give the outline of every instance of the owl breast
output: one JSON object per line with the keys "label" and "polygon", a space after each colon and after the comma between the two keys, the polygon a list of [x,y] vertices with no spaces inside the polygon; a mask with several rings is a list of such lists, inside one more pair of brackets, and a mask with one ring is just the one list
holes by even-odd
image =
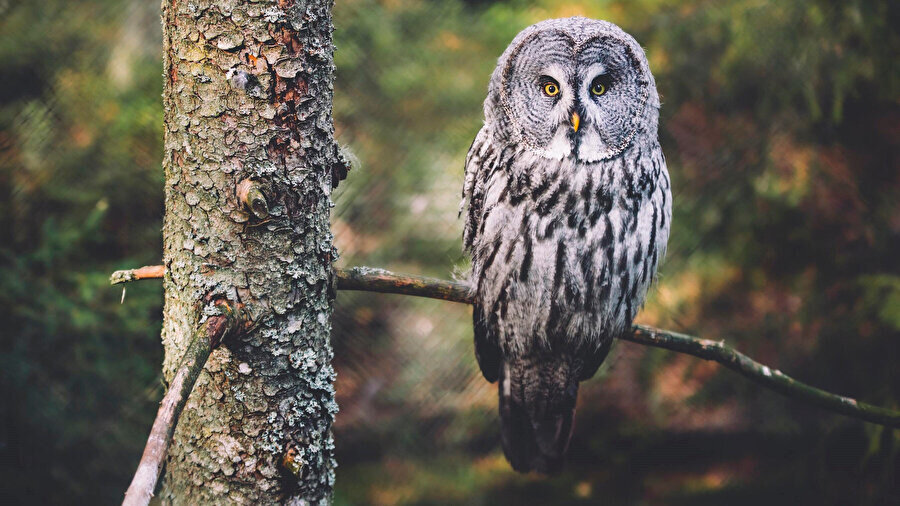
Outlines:
{"label": "owl breast", "polygon": [[660,259],[664,256],[671,214],[670,183],[659,143],[628,148],[619,157],[597,163],[581,163],[574,159],[550,160],[531,151],[510,146],[498,151],[483,129],[470,150],[464,194],[469,203],[463,242],[472,255],[472,279],[489,332],[498,338],[503,355],[520,355],[541,346],[553,348],[561,344],[577,348],[605,346],[629,325],[642,304]]}

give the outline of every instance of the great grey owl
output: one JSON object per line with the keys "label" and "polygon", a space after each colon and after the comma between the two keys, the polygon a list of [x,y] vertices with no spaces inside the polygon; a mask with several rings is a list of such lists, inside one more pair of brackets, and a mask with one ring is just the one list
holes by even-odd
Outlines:
{"label": "great grey owl", "polygon": [[461,210],[466,208],[463,245],[472,258],[471,282],[477,299],[473,314],[476,358],[487,381],[499,381],[502,447],[514,470],[552,473],[562,465],[571,434],[579,382],[592,377],[609,351],[613,339],[630,326],[643,301],[667,246],[672,204],[669,179],[657,132],[660,102],[644,51],[630,35],[608,22],[576,17],[543,21],[520,32],[498,60],[484,105],[485,123],[468,152]]}

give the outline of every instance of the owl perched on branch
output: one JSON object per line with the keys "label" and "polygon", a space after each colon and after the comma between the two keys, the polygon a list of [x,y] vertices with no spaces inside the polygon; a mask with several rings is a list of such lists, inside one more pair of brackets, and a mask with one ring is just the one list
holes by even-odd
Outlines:
{"label": "owl perched on branch", "polygon": [[465,213],[464,245],[472,260],[471,281],[478,299],[473,313],[476,357],[484,377],[491,382],[498,381],[503,450],[514,469],[552,473],[562,465],[572,430],[578,383],[592,377],[609,351],[614,338],[630,327],[666,250],[671,214],[670,182],[657,134],[660,101],[643,49],[629,34],[608,22],[577,17],[543,21],[520,32],[498,60],[484,105],[485,122],[467,155],[463,202]]}

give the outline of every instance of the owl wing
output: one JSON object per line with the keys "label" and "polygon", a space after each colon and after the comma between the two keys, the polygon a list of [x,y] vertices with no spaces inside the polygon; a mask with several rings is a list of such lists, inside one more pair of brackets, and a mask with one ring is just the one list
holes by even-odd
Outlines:
{"label": "owl wing", "polygon": [[[465,179],[460,206],[460,216],[465,209],[465,218],[463,239],[464,249],[472,254],[473,262],[477,261],[477,244],[483,212],[485,185],[490,173],[493,158],[490,154],[490,134],[486,125],[475,138],[467,154],[465,168]],[[477,361],[486,380],[493,383],[498,379],[501,365],[501,353],[497,339],[490,331],[482,307],[475,303],[473,310],[473,320],[475,351]]]}
{"label": "owl wing", "polygon": [[483,215],[483,208],[485,187],[490,169],[490,157],[485,155],[489,152],[490,135],[486,125],[477,134],[467,154],[465,165],[465,177],[459,211],[461,216],[465,209],[465,217],[463,237],[463,245],[465,250],[474,254],[474,247]]}
{"label": "owl wing", "polygon": [[502,364],[502,358],[497,338],[490,331],[486,323],[482,307],[478,304],[473,305],[473,320],[475,353],[477,361],[485,379],[491,383],[497,381]]}

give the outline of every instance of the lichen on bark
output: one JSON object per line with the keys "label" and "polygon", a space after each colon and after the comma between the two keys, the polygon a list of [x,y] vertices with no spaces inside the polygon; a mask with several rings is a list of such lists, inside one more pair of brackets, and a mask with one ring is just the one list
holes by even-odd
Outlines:
{"label": "lichen on bark", "polygon": [[[255,329],[225,343],[212,354],[180,419],[168,457],[162,492],[163,502],[182,504],[221,503],[328,503],[334,482],[332,423],[336,410],[329,338],[332,305],[330,285],[333,250],[329,221],[331,187],[347,173],[333,138],[332,107],[333,61],[331,2],[225,0],[163,1],[165,56],[165,132],[166,214],[164,227],[165,303],[163,342],[165,347],[164,372],[169,381],[206,301],[215,295],[254,307]],[[236,185],[247,179],[264,184],[267,213],[263,220],[242,204]]]}

